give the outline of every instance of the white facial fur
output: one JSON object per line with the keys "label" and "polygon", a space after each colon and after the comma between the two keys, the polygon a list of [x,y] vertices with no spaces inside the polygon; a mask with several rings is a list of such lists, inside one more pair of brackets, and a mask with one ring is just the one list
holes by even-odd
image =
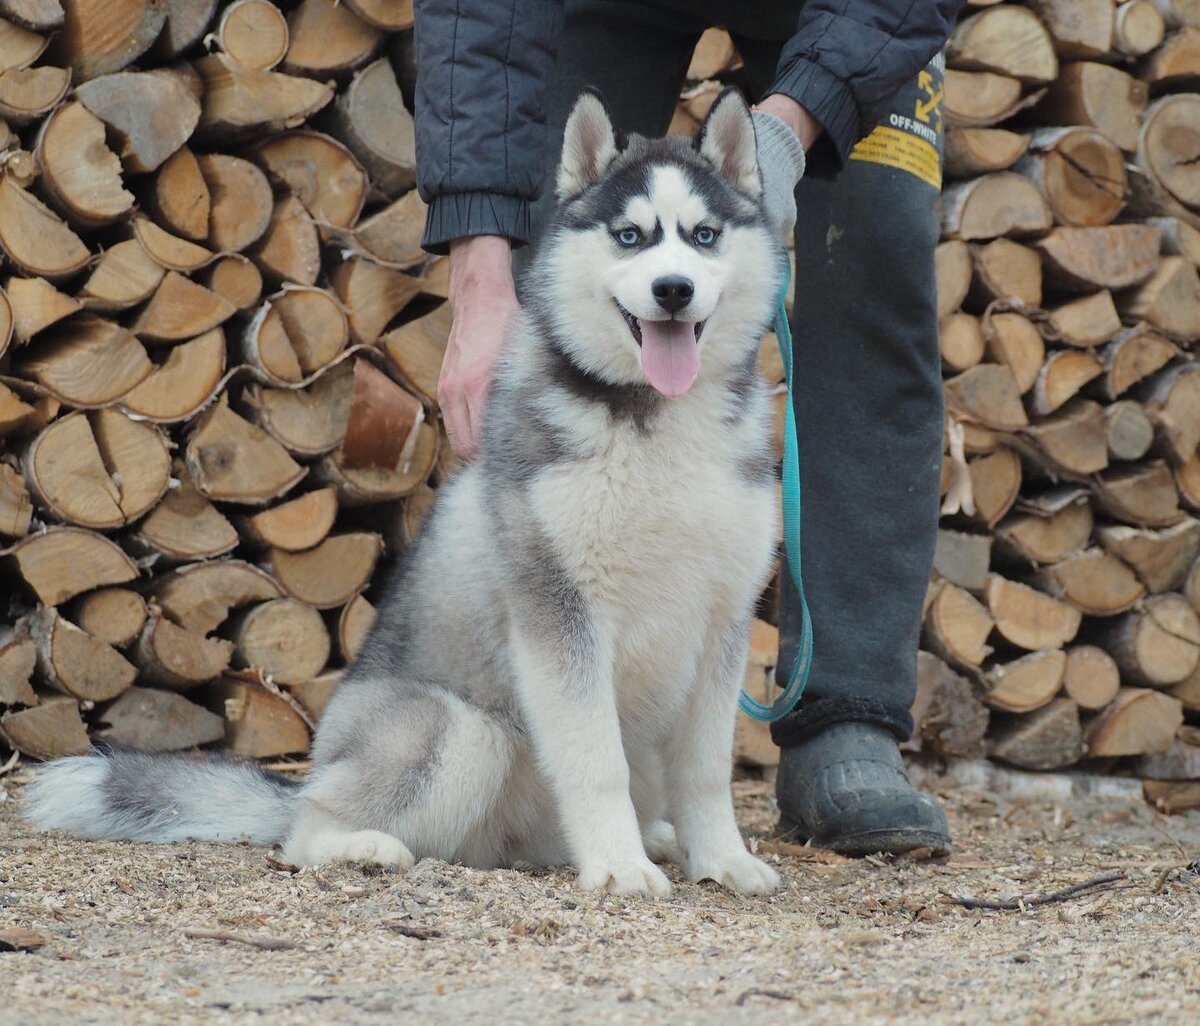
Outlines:
{"label": "white facial fur", "polygon": [[[778,267],[773,263],[777,250],[764,226],[724,224],[711,217],[701,197],[689,188],[686,175],[677,165],[663,163],[650,171],[648,195],[632,197],[615,226],[634,225],[649,239],[661,223],[662,240],[635,251],[624,250],[612,236],[608,223],[584,231],[563,231],[554,240],[551,310],[561,311],[563,335],[571,340],[572,355],[580,365],[618,384],[645,383],[638,345],[616,304],[642,320],[663,320],[668,316],[655,300],[650,287],[656,278],[678,274],[692,280],[696,292],[689,306],[677,315],[680,320],[707,321],[699,341],[701,349],[701,377],[719,376],[744,359],[749,348],[757,345],[757,331],[767,318],[778,287]],[[688,239],[701,223],[721,231],[712,248],[700,249],[679,236],[680,225]]]}

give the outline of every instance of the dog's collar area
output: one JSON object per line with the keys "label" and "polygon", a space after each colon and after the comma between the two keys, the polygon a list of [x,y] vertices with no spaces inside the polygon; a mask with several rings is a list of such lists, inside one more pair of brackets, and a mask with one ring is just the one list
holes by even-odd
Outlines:
{"label": "dog's collar area", "polygon": [[[643,343],[641,324],[640,320],[628,310],[614,297],[614,303],[626,322],[634,339],[640,348]],[[693,322],[693,329],[697,343],[707,322],[707,319]]]}

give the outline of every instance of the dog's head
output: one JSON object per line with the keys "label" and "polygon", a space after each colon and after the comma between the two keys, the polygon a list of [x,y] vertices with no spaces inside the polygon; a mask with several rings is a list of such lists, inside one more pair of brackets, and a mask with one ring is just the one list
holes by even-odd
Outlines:
{"label": "dog's head", "polygon": [[578,365],[614,384],[649,384],[666,396],[683,395],[701,375],[722,376],[745,363],[769,323],[780,284],[780,247],[764,218],[753,121],[741,95],[730,89],[717,99],[695,138],[620,139],[598,93],[581,93],[568,119],[557,177],[558,212],[541,254],[540,296],[535,298]]}

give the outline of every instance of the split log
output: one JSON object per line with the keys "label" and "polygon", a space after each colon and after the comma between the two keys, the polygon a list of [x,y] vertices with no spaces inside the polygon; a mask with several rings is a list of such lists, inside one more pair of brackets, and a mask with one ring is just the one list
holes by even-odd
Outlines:
{"label": "split log", "polygon": [[1048,516],[1018,514],[1006,519],[996,527],[995,543],[998,554],[1011,561],[1042,565],[1058,563],[1086,547],[1092,531],[1093,517],[1090,506],[1085,500],[1070,504]]}
{"label": "split log", "polygon": [[[49,42],[48,38],[39,32],[0,17],[0,71],[29,68],[45,51]],[[0,13],[4,13],[1,4]]]}
{"label": "split log", "polygon": [[1088,725],[1084,735],[1090,757],[1131,756],[1163,751],[1169,748],[1183,719],[1182,705],[1176,700],[1160,692],[1138,688],[1122,688],[1117,698]]}
{"label": "split log", "polygon": [[1200,616],[1181,595],[1165,594],[1147,598],[1141,608],[1097,628],[1104,647],[1119,665],[1122,682],[1144,687],[1165,688],[1183,681],[1195,670],[1200,660]]}
{"label": "split log", "polygon": [[1194,89],[1200,80],[1200,28],[1188,26],[1173,32],[1163,46],[1147,56],[1138,66],[1138,76],[1149,84],[1153,94],[1167,90]]}
{"label": "split log", "polygon": [[363,256],[377,263],[398,269],[408,269],[424,262],[427,256],[421,246],[426,207],[415,188],[388,206],[366,218],[350,232],[337,235],[338,240],[353,254]]}
{"label": "split log", "polygon": [[993,239],[999,236],[1021,236],[1043,232],[1052,226],[1053,218],[1046,201],[1033,183],[1023,176],[1010,171],[1002,171],[949,185],[942,194],[941,215],[943,236],[966,241]]}
{"label": "split log", "polygon": [[1058,409],[1078,394],[1085,385],[1103,374],[1103,367],[1099,360],[1088,353],[1069,350],[1056,350],[1048,356],[1027,399],[1030,411],[1036,416],[1043,417]]}
{"label": "split log", "polygon": [[915,725],[913,737],[901,747],[907,750],[918,751],[943,759],[979,758],[984,752],[984,738],[989,720],[988,711],[978,697],[972,684],[931,653],[919,651],[917,689],[911,712]]}
{"label": "split log", "polygon": [[61,28],[64,22],[64,12],[60,0],[0,0],[0,13],[6,19],[27,30],[38,32]]}
{"label": "split log", "polygon": [[289,696],[295,700],[314,724],[319,722],[329,702],[338,689],[343,677],[343,671],[338,670],[326,672],[309,680],[288,685],[286,689]]}
{"label": "split log", "polygon": [[323,455],[337,448],[345,437],[353,388],[353,373],[349,363],[345,362],[332,368],[305,389],[274,389],[252,386],[244,392],[243,401],[251,418],[289,453],[303,457]]}
{"label": "split log", "polygon": [[380,535],[364,532],[353,532],[330,536],[313,549],[296,553],[271,548],[267,554],[265,566],[287,594],[319,609],[329,609],[344,605],[365,588],[381,553]]}
{"label": "split log", "polygon": [[1200,711],[1200,665],[1196,670],[1181,682],[1167,689],[1167,693],[1181,702],[1186,710],[1193,712]]}
{"label": "split log", "polygon": [[1108,465],[1107,433],[1104,408],[1092,401],[1077,398],[1071,400],[1054,413],[1036,422],[1022,432],[1018,439],[1020,451],[1053,477],[1068,477],[1081,478],[1105,469]]}
{"label": "split log", "polygon": [[1175,483],[1179,498],[1192,509],[1200,509],[1200,454],[1196,454],[1185,463],[1175,469]]}
{"label": "split log", "polygon": [[1092,127],[1100,131],[1125,152],[1133,152],[1137,147],[1141,114],[1147,104],[1148,90],[1146,85],[1120,69],[1092,61],[1063,64],[1058,77],[1050,85],[1043,100],[1033,110],[1030,115],[1040,123],[1054,126],[1075,125]]}
{"label": "split log", "polygon": [[969,591],[982,591],[990,566],[991,538],[985,535],[939,529],[934,558],[934,572],[940,577]]}
{"label": "split log", "polygon": [[1105,436],[1108,455],[1113,460],[1130,462],[1144,458],[1154,441],[1154,426],[1141,405],[1133,400],[1120,400],[1104,409]]}
{"label": "split log", "polygon": [[1023,396],[1035,385],[1045,360],[1045,341],[1035,325],[1026,317],[1018,313],[1003,311],[984,315],[981,325],[988,355],[993,362],[1007,366],[1011,371],[1019,393]]}
{"label": "split log", "polygon": [[1043,771],[1061,769],[1074,764],[1082,758],[1086,751],[1078,706],[1070,698],[1059,698],[1029,715],[1016,718],[999,729],[989,742],[988,753],[991,757],[1023,769]]}
{"label": "split log", "polygon": [[33,509],[31,501],[22,476],[12,467],[7,464],[0,463],[0,535],[19,539],[27,534],[31,525]]}
{"label": "split log", "polygon": [[1115,49],[1128,57],[1138,57],[1154,51],[1162,42],[1165,34],[1165,23],[1152,0],[1127,0],[1117,6],[1114,30]]}
{"label": "split log", "polygon": [[985,669],[983,679],[985,686],[984,701],[992,708],[1015,713],[1031,712],[1048,704],[1060,690],[1066,666],[1066,654],[1060,650],[1047,649],[1030,653],[1008,663],[997,664]]}
{"label": "split log", "polygon": [[404,500],[400,526],[402,547],[410,545],[417,539],[436,498],[436,493],[426,484],[422,484]]}
{"label": "split log", "polygon": [[166,272],[146,251],[137,239],[129,239],[120,242],[105,251],[94,267],[78,298],[85,309],[111,312],[127,309],[150,298],[159,286]]}
{"label": "split log", "polygon": [[958,240],[949,240],[939,244],[935,251],[935,272],[937,296],[937,311],[939,320],[958,310],[967,295],[972,277],[972,264],[970,251],[966,243]]}
{"label": "split log", "polygon": [[1093,348],[1114,338],[1121,328],[1121,321],[1111,294],[1105,290],[1053,308],[1049,312],[1049,327],[1057,341],[1079,348]]}
{"label": "split log", "polygon": [[222,324],[236,312],[235,306],[223,297],[192,281],[175,271],[168,271],[152,297],[131,324],[131,329],[144,343],[169,343],[194,338]]}
{"label": "split log", "polygon": [[1146,223],[1151,224],[1159,230],[1163,255],[1176,255],[1185,257],[1194,265],[1200,266],[1200,229],[1177,218],[1171,217],[1156,217],[1147,219]]}
{"label": "split log", "polygon": [[195,487],[184,465],[177,462],[172,472],[180,485],[168,491],[164,498],[139,525],[137,531],[130,539],[130,545],[136,550],[157,556],[168,564],[219,557],[232,551],[238,543],[238,535],[232,524]]}
{"label": "split log", "polygon": [[1040,18],[1050,36],[1056,53],[1064,59],[1082,59],[1106,56],[1113,46],[1114,26],[1114,12],[1112,0],[1033,0],[1030,7]]}
{"label": "split log", "polygon": [[226,621],[233,609],[278,598],[281,594],[279,586],[261,569],[240,560],[219,560],[186,565],[156,580],[153,587],[153,596],[162,613],[174,623],[200,635],[210,634]]}
{"label": "split log", "polygon": [[[349,664],[357,657],[377,616],[377,609],[360,594],[345,606],[339,618],[338,627],[338,647],[344,661]],[[775,656],[771,653],[771,663],[773,668]]]}
{"label": "split log", "polygon": [[41,278],[28,278],[8,277],[4,283],[4,290],[13,315],[13,334],[18,345],[25,345],[41,331],[77,312],[80,308],[79,302],[57,290],[47,281]]}
{"label": "split log", "polygon": [[8,175],[0,176],[0,247],[16,267],[26,274],[58,281],[76,274],[85,267],[90,258],[90,253],[76,234],[60,219],[34,196],[13,182]]}
{"label": "split log", "polygon": [[[23,399],[5,385],[0,382],[0,437],[30,430],[35,413],[35,407]],[[4,507],[7,516],[0,517],[0,522],[8,525],[10,516],[23,507],[23,503],[15,494],[10,487],[0,483],[0,490],[4,495]],[[0,533],[6,533],[1,527]]]}
{"label": "split log", "polygon": [[262,274],[251,260],[239,254],[228,254],[219,258],[210,265],[206,272],[205,283],[209,289],[227,299],[241,312],[249,311],[259,303],[263,290]]}
{"label": "split log", "polygon": [[1179,349],[1171,342],[1143,324],[1121,331],[1102,352],[1104,374],[1101,382],[1103,394],[1110,399],[1115,399],[1139,382],[1158,371],[1179,354]]}
{"label": "split log", "polygon": [[[403,383],[428,404],[436,408],[438,401],[437,385],[451,322],[451,308],[447,302],[425,316],[406,323],[381,337],[380,344]],[[977,366],[954,380],[960,383],[960,392],[964,405],[977,398],[983,400],[983,391],[968,387],[978,374],[990,375],[985,369]],[[1010,405],[1005,406],[1003,394],[997,399],[989,395],[986,403],[981,402],[981,409],[1002,419],[1004,415],[1016,416]],[[976,417],[985,423],[990,423],[982,417]]]}
{"label": "split log", "polygon": [[259,671],[277,683],[301,682],[317,676],[326,665],[331,651],[331,639],[320,614],[310,606],[293,598],[276,598],[258,605],[236,616],[230,630],[239,664]]}
{"label": "split log", "polygon": [[186,274],[210,263],[215,259],[215,254],[204,247],[185,239],[174,236],[144,216],[136,216],[132,222],[132,233],[156,262],[165,268]]}
{"label": "split log", "polygon": [[1029,153],[1014,165],[1014,169],[1034,181],[1045,196],[1056,221],[1064,225],[1091,227],[1108,225],[1124,207],[1127,182],[1123,157],[1119,148],[1099,131],[1083,127],[1041,129],[1030,140]]}
{"label": "split log", "polygon": [[235,0],[223,11],[216,33],[217,42],[222,50],[241,66],[263,70],[275,68],[284,58],[289,44],[289,31],[286,18],[277,5],[267,0]]}
{"label": "split log", "polygon": [[1123,314],[1131,320],[1145,321],[1169,337],[1186,342],[1200,340],[1200,274],[1195,266],[1182,256],[1169,256],[1162,258],[1155,273],[1140,286],[1122,296],[1120,307]]}
{"label": "split log", "polygon": [[1093,483],[1097,503],[1107,513],[1116,519],[1136,526],[1157,527],[1169,527],[1181,521],[1185,515],[1178,505],[1179,496],[1168,465],[1162,461],[1153,461],[1137,467],[1113,469],[1097,477]]}
{"label": "split log", "polygon": [[1143,780],[1143,797],[1160,812],[1169,815],[1179,812],[1200,808],[1200,783],[1192,781],[1182,782]]}
{"label": "split log", "polygon": [[1000,634],[1013,645],[1031,651],[1046,649],[1060,649],[1074,638],[1082,622],[1080,611],[1068,604],[1027,586],[994,574],[987,581],[985,596],[989,611]]}
{"label": "split log", "polygon": [[[329,273],[330,283],[347,312],[351,334],[356,343],[370,344],[377,340],[390,322],[421,290],[420,279],[388,267],[381,266],[363,258],[354,257],[341,263]],[[942,305],[939,292],[939,310]]]}
{"label": "split log", "polygon": [[288,16],[290,41],[283,68],[289,72],[321,78],[353,70],[369,61],[383,38],[383,32],[358,17],[349,7],[334,0],[303,0]]}
{"label": "split log", "polygon": [[305,470],[290,457],[285,449],[265,432],[233,413],[224,402],[220,402],[200,417],[186,446],[186,459],[189,472],[197,490],[210,499],[252,505],[264,505],[288,491],[304,476]]}
{"label": "split log", "polygon": [[374,62],[356,75],[327,112],[327,126],[331,134],[347,145],[368,172],[372,188],[388,199],[397,198],[414,186],[416,165],[414,123],[406,108],[390,61],[384,58]]}
{"label": "split log", "polygon": [[1148,386],[1144,407],[1155,428],[1161,449],[1174,464],[1184,464],[1195,454],[1200,443],[1200,366],[1188,363],[1180,365],[1163,373]]}
{"label": "split log", "polygon": [[1200,780],[1200,746],[1177,738],[1170,747],[1160,752],[1149,753],[1138,758],[1131,769],[1137,776],[1154,780]]}
{"label": "split log", "polygon": [[945,174],[951,178],[965,178],[1010,168],[1024,155],[1028,146],[1028,137],[1006,129],[961,127],[948,130],[945,136]]}
{"label": "split log", "polygon": [[1079,645],[1067,649],[1067,662],[1063,682],[1063,691],[1079,708],[1087,710],[1100,710],[1116,698],[1120,687],[1119,670],[1114,660],[1104,649],[1090,645]]}
{"label": "split log", "polygon": [[1174,29],[1187,26],[1200,27],[1200,7],[1195,0],[1153,0],[1156,6],[1162,16],[1167,27]]}
{"label": "split log", "polygon": [[28,536],[7,551],[16,562],[20,576],[44,606],[57,606],[85,592],[108,585],[120,585],[135,580],[139,574],[132,560],[108,539],[84,529],[66,527],[52,529]]}
{"label": "split log", "polygon": [[152,612],[138,640],[134,654],[140,673],[139,680],[144,683],[177,691],[187,690],[217,678],[229,667],[234,645],[225,639],[211,639],[179,626]]}
{"label": "split log", "polygon": [[106,131],[104,123],[79,102],[70,102],[56,109],[42,124],[36,140],[35,154],[42,172],[41,184],[56,205],[72,223],[87,228],[96,228],[120,218],[132,208],[135,197],[123,188],[120,159],[105,145]]}
{"label": "split log", "polygon": [[36,663],[36,643],[30,635],[27,622],[20,622],[15,626],[0,633],[0,707],[11,708],[15,706],[31,707],[37,705],[39,700],[30,683]]}
{"label": "split log", "polygon": [[250,252],[251,258],[261,273],[276,284],[291,282],[300,285],[314,286],[321,272],[320,241],[317,227],[305,207],[295,196],[287,195],[275,202],[267,231]]}
{"label": "split log", "polygon": [[53,52],[56,58],[70,66],[75,80],[79,82],[121,70],[136,61],[149,49],[163,28],[166,17],[166,5],[154,0],[61,0],[65,16],[61,33],[56,37]]}
{"label": "split log", "polygon": [[968,468],[976,510],[973,519],[989,528],[994,527],[1009,511],[1017,500],[1022,478],[1020,458],[1011,449],[1002,448],[986,456],[969,461]]}
{"label": "split log", "polygon": [[970,247],[974,272],[972,287],[972,300],[982,307],[994,301],[1016,299],[1030,307],[1040,307],[1042,302],[1042,272],[1041,261],[1037,251],[1004,238],[999,238],[985,245]]}
{"label": "split log", "polygon": [[148,614],[145,601],[139,593],[126,588],[111,587],[98,590],[82,597],[75,602],[71,611],[71,619],[87,634],[115,648],[125,648],[139,636]]}
{"label": "split log", "polygon": [[219,251],[238,252],[257,242],[267,230],[272,212],[272,191],[266,176],[256,165],[242,158],[223,154],[204,154],[197,158],[210,197],[208,242]]}
{"label": "split log", "polygon": [[257,683],[228,675],[207,690],[210,702],[223,713],[225,724],[225,747],[236,755],[256,759],[306,753],[309,747],[308,729],[303,717],[286,697]]}
{"label": "split log", "polygon": [[195,242],[202,242],[208,238],[211,198],[199,161],[193,152],[185,146],[181,146],[162,163],[154,182],[149,196],[149,204],[168,230]]}
{"label": "split log", "polygon": [[54,397],[73,406],[84,408],[105,406],[120,398],[152,373],[154,367],[134,334],[113,322],[90,315],[73,318],[47,331],[32,354],[23,357],[16,363],[15,370],[21,376],[33,380]]}
{"label": "split log", "polygon": [[313,491],[250,516],[237,519],[237,526],[244,542],[257,549],[274,548],[291,552],[301,551],[315,547],[327,536],[333,525],[337,512],[336,492],[331,486]]}
{"label": "split log", "polygon": [[[12,69],[0,72],[0,114],[8,123],[19,126],[30,124],[54,109],[65,97],[71,81],[70,73],[62,68],[47,66],[25,69]],[[12,173],[11,164],[8,169],[10,177]],[[24,186],[28,182],[17,182]]]}
{"label": "split log", "polygon": [[1029,10],[1009,5],[1001,5],[970,16],[960,21],[951,37],[947,50],[947,62],[952,68],[988,72],[1010,76],[1026,84],[1043,85],[1054,81],[1059,71],[1058,62],[1050,36],[1040,20]]}
{"label": "split log", "polygon": [[[1009,367],[993,364],[980,364],[945,382],[945,395],[947,406],[967,418],[985,426],[1002,431],[1016,430],[1029,424],[1022,405],[1015,379]],[[419,394],[428,399],[427,389],[431,389],[436,397],[436,376],[429,364],[433,361],[430,353],[422,363],[424,388],[418,388]],[[392,357],[392,348],[389,344],[388,353]]]}
{"label": "split log", "polygon": [[1092,292],[1097,289],[1121,289],[1136,285],[1150,277],[1158,267],[1160,246],[1158,231],[1152,226],[1136,224],[1123,224],[1104,227],[1059,227],[1036,242],[1048,284],[1063,290]]}
{"label": "split log", "polygon": [[177,693],[132,686],[100,713],[94,736],[105,743],[153,752],[179,751],[222,740],[226,733],[223,719]]}
{"label": "split log", "polygon": [[940,581],[925,616],[923,637],[925,645],[952,665],[969,671],[980,666],[992,650],[986,643],[995,623],[986,607],[964,590],[951,584]]}
{"label": "split log", "polygon": [[1146,593],[1146,589],[1130,567],[1108,551],[1092,548],[1043,569],[1036,574],[1036,581],[1047,593],[1067,602],[1085,614],[1100,617],[1114,616],[1132,609]]}
{"label": "split log", "polygon": [[307,129],[290,132],[255,146],[248,154],[275,184],[296,196],[319,225],[337,228],[349,228],[357,222],[370,188],[367,173],[352,152],[339,141],[321,133]]}
{"label": "split log", "polygon": [[210,402],[224,377],[226,351],[224,334],[221,328],[214,328],[191,340],[175,346],[169,350],[163,363],[156,365],[152,373],[120,400],[120,407],[137,418],[155,423],[166,424],[188,420]]}
{"label": "split log", "polygon": [[328,104],[334,95],[333,83],[318,83],[311,79],[243,66],[227,55],[218,53],[197,60],[193,65],[204,84],[199,132],[212,139],[245,139],[286,129],[301,123]]}
{"label": "split log", "polygon": [[948,68],[945,73],[944,95],[946,121],[948,125],[963,128],[989,127],[1007,119],[1028,105],[1022,98],[1022,84],[1017,78],[986,72],[969,72]]}
{"label": "split log", "polygon": [[349,324],[345,313],[335,299],[323,289],[298,285],[288,287],[268,298],[256,313],[243,335],[242,348],[249,362],[263,371],[271,383],[283,386],[297,383],[328,366],[345,348],[349,340]]}
{"label": "split log", "polygon": [[77,704],[73,699],[62,697],[43,701],[35,707],[9,713],[0,718],[0,735],[10,747],[29,757],[45,761],[67,756],[89,754],[91,748]]}
{"label": "split log", "polygon": [[103,122],[118,145],[118,154],[126,171],[137,174],[155,171],[188,140],[198,123],[200,115],[200,102],[193,76],[171,70],[161,70],[152,72],[121,73],[95,78],[78,86],[75,94],[84,107]]}
{"label": "split log", "polygon": [[52,609],[47,609],[31,618],[32,633],[37,645],[37,664],[41,680],[56,690],[82,701],[101,702],[114,698],[133,684],[138,672],[115,648],[72,624]]}

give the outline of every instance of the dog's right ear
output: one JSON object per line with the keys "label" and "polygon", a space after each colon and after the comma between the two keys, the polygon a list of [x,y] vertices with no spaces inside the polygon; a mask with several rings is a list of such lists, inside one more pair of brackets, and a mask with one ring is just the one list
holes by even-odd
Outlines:
{"label": "dog's right ear", "polygon": [[565,125],[562,155],[556,179],[556,197],[562,202],[579,194],[598,180],[618,153],[616,136],[608,110],[600,94],[589,88],[580,93]]}

